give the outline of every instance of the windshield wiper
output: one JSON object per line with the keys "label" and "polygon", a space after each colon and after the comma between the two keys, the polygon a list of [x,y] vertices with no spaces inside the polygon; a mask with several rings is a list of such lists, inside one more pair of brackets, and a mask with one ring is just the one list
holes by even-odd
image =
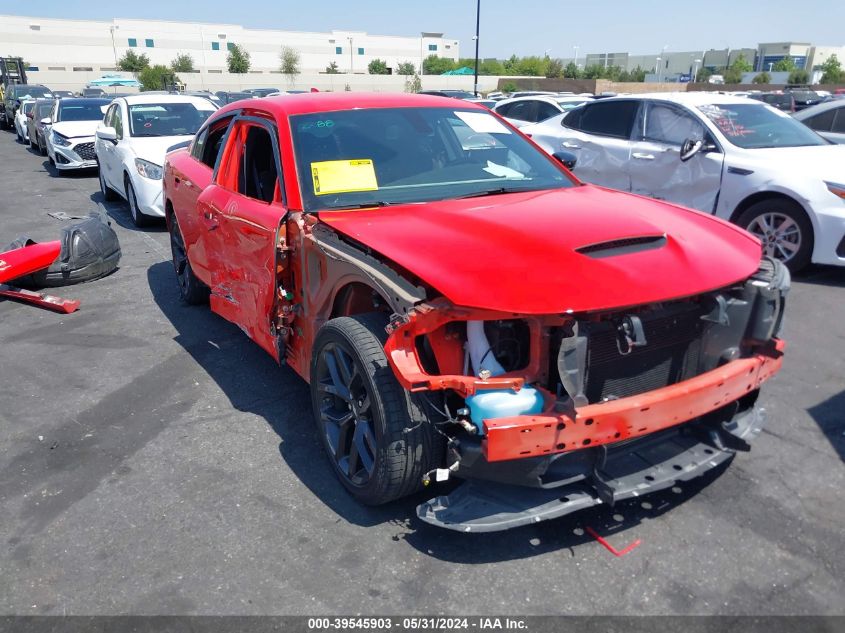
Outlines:
{"label": "windshield wiper", "polygon": [[455,199],[464,199],[489,196],[531,191],[539,191],[542,189],[530,188],[515,188],[500,187],[496,188],[490,189],[459,196]]}
{"label": "windshield wiper", "polygon": [[362,203],[337,206],[329,206],[324,210],[338,210],[361,209],[377,207],[383,207],[398,204],[394,202],[376,201]]}

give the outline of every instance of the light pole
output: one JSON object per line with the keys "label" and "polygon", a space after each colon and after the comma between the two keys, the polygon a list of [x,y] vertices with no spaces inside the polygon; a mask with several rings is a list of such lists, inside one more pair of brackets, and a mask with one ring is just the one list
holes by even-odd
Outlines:
{"label": "light pole", "polygon": [[[668,45],[664,45],[661,51],[661,56],[657,58],[660,62],[661,60],[662,62],[663,56],[668,48]],[[663,67],[661,63],[658,73],[658,83],[662,83],[662,73]]]}
{"label": "light pole", "polygon": [[111,36],[115,66],[117,68],[118,64],[118,60],[116,51],[116,47],[114,37],[114,31],[117,27],[114,25],[110,25],[109,28]]}
{"label": "light pole", "polygon": [[350,36],[348,36],[347,39],[349,43],[350,59],[350,67],[349,74],[353,74],[353,48],[352,50],[353,42],[353,38]]}
{"label": "light pole", "polygon": [[578,66],[578,52],[579,48],[578,44],[573,46],[574,52],[574,64],[577,69]]}
{"label": "light pole", "polygon": [[480,4],[481,0],[477,0],[477,8],[475,40],[475,58],[474,81],[474,95],[478,98],[478,83],[479,61],[479,45],[480,23]]}
{"label": "light pole", "polygon": [[656,57],[655,69],[658,75],[657,78],[657,82],[660,83],[661,75],[661,63],[662,59],[660,56]]}
{"label": "light pole", "polygon": [[694,62],[693,67],[693,71],[691,79],[691,83],[696,81],[699,64],[703,61],[700,59],[695,59]]}

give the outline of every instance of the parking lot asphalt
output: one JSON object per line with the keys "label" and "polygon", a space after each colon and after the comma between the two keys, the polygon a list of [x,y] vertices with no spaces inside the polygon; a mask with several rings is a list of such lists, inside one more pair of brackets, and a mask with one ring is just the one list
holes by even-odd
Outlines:
{"label": "parking lot asphalt", "polygon": [[[57,238],[63,222],[46,215],[54,211],[83,215],[105,205],[121,240],[123,256],[119,270],[107,278],[54,292],[83,302],[77,314],[59,315],[8,300],[0,304],[0,614],[840,614],[845,613],[845,270],[818,267],[795,279],[787,310],[787,356],[783,371],[763,389],[770,422],[749,453],[740,453],[724,472],[650,497],[503,533],[468,535],[436,529],[417,520],[413,509],[434,491],[376,509],[357,505],[334,478],[314,432],[306,383],[258,349],[239,329],[201,307],[180,304],[164,226],[135,230],[124,203],[103,203],[94,173],[58,177],[45,159],[17,144],[12,134],[0,132],[0,245],[24,233],[40,241]],[[640,547],[617,559],[583,530],[591,526],[619,549],[640,538]]]}

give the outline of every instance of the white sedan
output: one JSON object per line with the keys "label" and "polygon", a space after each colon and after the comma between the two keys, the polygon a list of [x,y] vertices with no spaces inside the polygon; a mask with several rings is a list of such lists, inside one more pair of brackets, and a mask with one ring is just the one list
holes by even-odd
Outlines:
{"label": "white sedan", "polygon": [[95,133],[111,100],[100,98],[64,98],[55,100],[50,115],[50,123],[45,129],[46,148],[48,157],[59,173],[72,170],[95,168],[97,164],[94,148]]}
{"label": "white sedan", "polygon": [[175,145],[190,141],[200,126],[218,108],[205,97],[139,93],[141,94],[114,99],[96,133],[95,153],[100,168],[99,175],[101,191],[107,200],[113,200],[120,196],[127,200],[133,221],[138,226],[144,226],[154,218],[164,218],[162,195],[162,167],[167,151]]}
{"label": "white sedan", "polygon": [[765,253],[783,261],[794,271],[810,263],[845,265],[845,147],[832,144],[788,115],[756,100],[704,92],[639,95],[596,100],[566,114],[521,129],[550,154],[568,152],[577,158],[574,173],[586,182],[666,200],[728,219],[756,235],[762,240]]}
{"label": "white sedan", "polygon": [[507,99],[497,102],[492,110],[516,127],[521,127],[535,123],[540,122],[575,108],[591,100],[592,97],[575,96],[539,95],[534,95]]}
{"label": "white sedan", "polygon": [[14,122],[16,134],[18,142],[25,144],[29,144],[29,138],[27,122],[27,115],[32,112],[35,102],[33,99],[22,100],[20,108],[16,111]]}

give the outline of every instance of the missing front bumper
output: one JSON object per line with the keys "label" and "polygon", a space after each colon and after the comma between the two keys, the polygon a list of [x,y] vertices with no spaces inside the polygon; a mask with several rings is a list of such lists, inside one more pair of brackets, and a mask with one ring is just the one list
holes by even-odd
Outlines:
{"label": "missing front bumper", "polygon": [[576,483],[551,489],[532,488],[474,480],[467,481],[450,494],[432,499],[416,507],[418,517],[427,523],[448,529],[464,532],[487,532],[500,531],[559,517],[600,504],[612,505],[619,501],[648,494],[671,487],[678,482],[694,479],[730,460],[735,454],[733,447],[741,447],[758,435],[765,422],[765,411],[760,408],[750,408],[708,435],[708,439],[701,439],[701,434],[685,434],[675,431],[638,441],[609,452],[604,464]]}

